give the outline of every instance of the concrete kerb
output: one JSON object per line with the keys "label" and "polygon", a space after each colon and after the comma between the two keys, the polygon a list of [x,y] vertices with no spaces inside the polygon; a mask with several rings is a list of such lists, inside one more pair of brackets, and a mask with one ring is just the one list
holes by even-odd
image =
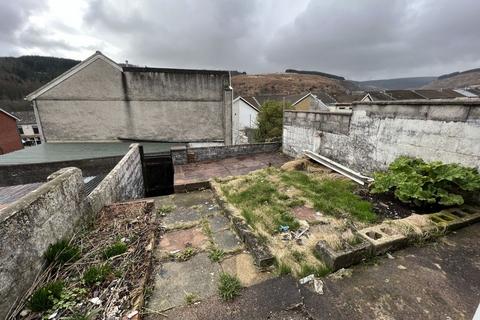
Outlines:
{"label": "concrete kerb", "polygon": [[228,202],[221,193],[218,184],[214,181],[210,179],[210,187],[217,202],[231,222],[239,238],[244,242],[254,258],[256,265],[263,268],[270,266],[274,263],[275,259],[267,246],[261,243],[254,234],[244,220],[238,217],[234,213],[234,209],[232,205],[228,203]]}

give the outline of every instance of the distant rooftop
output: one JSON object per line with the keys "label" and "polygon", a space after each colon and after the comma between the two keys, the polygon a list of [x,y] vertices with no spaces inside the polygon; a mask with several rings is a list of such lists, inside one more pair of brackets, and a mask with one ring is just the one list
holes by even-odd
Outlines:
{"label": "distant rooftop", "polygon": [[[128,150],[131,142],[121,142],[117,143],[113,142],[111,143],[46,143],[36,146],[27,148],[0,156],[0,165],[15,164],[28,164],[54,162],[88,159],[108,157],[121,156],[125,154]],[[185,145],[181,143],[155,143],[151,142],[147,143],[142,143],[145,154],[160,153],[168,153],[171,147]]]}

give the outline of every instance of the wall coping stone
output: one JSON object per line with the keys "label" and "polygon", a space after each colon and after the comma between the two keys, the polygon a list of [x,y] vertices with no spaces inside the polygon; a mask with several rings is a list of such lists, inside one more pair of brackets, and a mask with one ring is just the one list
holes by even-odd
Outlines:
{"label": "wall coping stone", "polygon": [[284,110],[284,113],[297,113],[318,114],[337,115],[350,115],[352,114],[352,110],[338,111],[312,111],[290,110]]}
{"label": "wall coping stone", "polygon": [[411,105],[415,106],[416,105],[420,106],[425,105],[463,105],[467,106],[480,107],[480,99],[474,98],[469,98],[465,99],[443,99],[421,100],[403,100],[381,101],[361,101],[353,102],[352,105],[353,108],[364,105]]}

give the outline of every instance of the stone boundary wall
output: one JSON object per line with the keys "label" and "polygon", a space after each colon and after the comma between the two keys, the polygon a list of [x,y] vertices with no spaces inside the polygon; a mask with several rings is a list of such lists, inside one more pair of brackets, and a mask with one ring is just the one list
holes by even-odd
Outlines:
{"label": "stone boundary wall", "polygon": [[202,161],[223,159],[237,156],[261,153],[265,153],[278,151],[281,147],[281,143],[276,142],[274,143],[268,143],[250,144],[226,146],[214,146],[208,147],[188,148],[183,146],[181,147],[175,147],[171,148],[171,152],[172,160],[174,165],[183,164]]}
{"label": "stone boundary wall", "polygon": [[386,169],[391,162],[401,155],[420,157],[427,161],[439,160],[448,163],[458,163],[472,167],[480,168],[480,99],[471,99],[467,100],[420,100],[373,102],[359,102],[352,104],[352,113],[336,112],[331,113],[284,111],[283,144],[283,152],[292,156],[300,156],[306,149],[330,158],[363,173]]}
{"label": "stone boundary wall", "polygon": [[92,211],[95,213],[101,210],[104,206],[115,202],[133,199],[141,198],[145,196],[143,173],[142,163],[143,153],[143,148],[138,144],[132,144],[129,151],[117,164],[92,192],[88,195],[87,200],[90,205]]}
{"label": "stone boundary wall", "polygon": [[65,237],[71,236],[75,226],[87,213],[86,204],[84,200],[84,185],[81,170],[77,168],[65,168],[49,176],[48,181],[37,189],[0,211],[0,319],[6,318],[8,312],[15,302],[23,296],[30,287],[37,275],[43,269],[43,254],[49,245]]}

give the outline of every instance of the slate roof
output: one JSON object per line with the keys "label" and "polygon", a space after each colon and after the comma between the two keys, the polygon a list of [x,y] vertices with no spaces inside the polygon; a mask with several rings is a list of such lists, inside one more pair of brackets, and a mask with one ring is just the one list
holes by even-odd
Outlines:
{"label": "slate roof", "polygon": [[392,97],[380,91],[367,91],[366,93],[371,97],[373,101],[389,101],[394,100]]}
{"label": "slate roof", "polygon": [[465,96],[457,92],[452,89],[442,89],[441,92],[448,96],[448,98],[458,98],[465,97]]}
{"label": "slate roof", "polygon": [[480,89],[478,88],[467,88],[466,90],[471,93],[474,94],[475,94],[480,97]]}
{"label": "slate roof", "polygon": [[261,107],[261,106],[255,98],[256,97],[241,97],[249,103],[251,104],[258,109],[262,108]]}
{"label": "slate roof", "polygon": [[385,93],[389,95],[396,100],[408,100],[427,99],[422,96],[418,94],[411,90],[386,90]]}
{"label": "slate roof", "polygon": [[334,96],[334,99],[335,97],[337,103],[351,103],[357,101],[361,101],[361,99],[366,95],[364,94],[339,94]]}
{"label": "slate roof", "polygon": [[18,118],[19,118],[19,121],[16,123],[19,125],[26,125],[37,124],[36,121],[35,115],[33,111],[15,111],[10,113],[12,113],[12,114]]}
{"label": "slate roof", "polygon": [[311,93],[314,95],[325,104],[333,104],[337,102],[333,97],[326,93],[322,91],[316,91]]}
{"label": "slate roof", "polygon": [[445,99],[452,98],[452,94],[443,91],[430,89],[420,89],[418,90],[414,90],[414,92],[428,99]]}
{"label": "slate roof", "polygon": [[277,101],[281,102],[285,101],[287,103],[292,104],[294,103],[309,93],[303,93],[305,94],[285,95],[259,95],[255,96],[255,98],[258,102],[261,106],[262,105],[267,101]]}

